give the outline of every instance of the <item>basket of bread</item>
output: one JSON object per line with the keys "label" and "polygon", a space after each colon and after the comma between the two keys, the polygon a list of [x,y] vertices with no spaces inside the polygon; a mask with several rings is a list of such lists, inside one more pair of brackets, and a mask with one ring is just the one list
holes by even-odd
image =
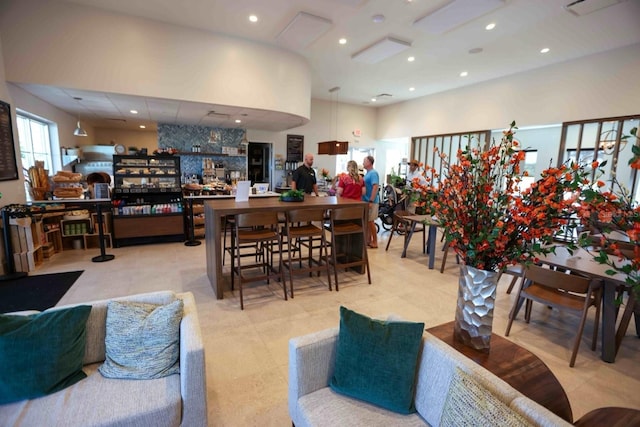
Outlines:
{"label": "basket of bread", "polygon": [[50,187],[48,174],[48,170],[44,168],[44,161],[36,161],[34,166],[30,167],[28,170],[29,181],[34,200],[44,200],[46,197],[46,193],[50,191]]}
{"label": "basket of bread", "polygon": [[84,194],[84,189],[80,183],[83,174],[66,171],[58,171],[52,178],[55,185],[53,193],[56,198],[79,198]]}

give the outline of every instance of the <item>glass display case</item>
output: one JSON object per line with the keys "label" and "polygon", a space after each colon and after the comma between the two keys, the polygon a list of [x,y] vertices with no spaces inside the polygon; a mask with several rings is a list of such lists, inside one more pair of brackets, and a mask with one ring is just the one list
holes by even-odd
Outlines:
{"label": "glass display case", "polygon": [[113,193],[113,222],[115,245],[120,246],[127,244],[145,243],[153,241],[181,241],[185,239],[180,163],[180,156],[113,155],[114,188]]}

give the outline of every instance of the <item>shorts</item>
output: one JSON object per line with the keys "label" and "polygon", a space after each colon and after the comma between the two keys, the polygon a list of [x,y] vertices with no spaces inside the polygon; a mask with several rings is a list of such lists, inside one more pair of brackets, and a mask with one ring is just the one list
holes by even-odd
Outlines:
{"label": "shorts", "polygon": [[378,204],[374,202],[369,205],[368,203],[368,221],[370,222],[375,221],[375,220],[378,216]]}

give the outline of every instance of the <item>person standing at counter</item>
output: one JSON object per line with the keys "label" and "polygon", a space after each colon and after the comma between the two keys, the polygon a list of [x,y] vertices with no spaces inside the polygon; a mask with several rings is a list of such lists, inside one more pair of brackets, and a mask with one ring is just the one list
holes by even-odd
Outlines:
{"label": "person standing at counter", "polygon": [[364,179],[360,176],[357,163],[351,159],[347,164],[347,173],[340,176],[337,187],[337,195],[343,197],[357,200],[361,200],[364,190]]}
{"label": "person standing at counter", "polygon": [[308,194],[314,193],[318,197],[318,187],[315,172],[312,168],[314,158],[312,154],[306,153],[304,159],[304,163],[293,172],[291,187],[294,190],[301,190]]}
{"label": "person standing at counter", "polygon": [[367,171],[364,178],[365,190],[362,200],[368,203],[368,246],[371,248],[377,248],[377,234],[375,224],[374,222],[378,215],[379,197],[378,193],[379,185],[379,176],[377,171],[373,168],[374,160],[373,156],[366,156],[363,161],[363,168]]}

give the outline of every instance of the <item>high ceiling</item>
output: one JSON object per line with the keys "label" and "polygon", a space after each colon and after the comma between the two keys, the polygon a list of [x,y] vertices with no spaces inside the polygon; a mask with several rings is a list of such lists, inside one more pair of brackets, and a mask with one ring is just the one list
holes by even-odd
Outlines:
{"label": "high ceiling", "polygon": [[[232,36],[290,49],[306,58],[312,71],[312,94],[314,98],[378,107],[493,79],[640,42],[640,0],[580,0],[568,10],[571,0],[183,0],[72,0],[68,2]],[[127,127],[118,121],[117,113],[127,114],[129,105],[140,105],[139,97],[67,90],[26,84],[23,88],[70,113],[86,115],[88,102],[80,109],[72,96],[79,96],[97,104],[89,116],[95,126]],[[158,121],[203,125],[203,105],[149,98],[144,100],[149,110],[140,113],[152,126]],[[352,58],[356,53],[388,37],[401,42],[380,46],[401,51],[375,63],[365,62]],[[300,125],[296,117],[276,116],[263,112],[261,120],[243,123],[243,127],[270,130],[283,130]],[[238,127],[228,116],[205,124],[226,127]],[[306,30],[318,29],[320,36],[306,43]],[[310,21],[301,23],[302,32],[296,32],[300,11]],[[116,113],[104,114],[98,107],[109,104]],[[289,41],[281,34],[288,25],[293,38]],[[473,12],[481,4],[486,4],[488,11]],[[254,13],[259,20],[253,24],[247,17]],[[496,27],[489,31],[484,28],[491,22]],[[338,44],[339,38],[346,38],[346,44]],[[232,114],[244,113],[240,108]],[[339,86],[339,91],[329,92]]]}

